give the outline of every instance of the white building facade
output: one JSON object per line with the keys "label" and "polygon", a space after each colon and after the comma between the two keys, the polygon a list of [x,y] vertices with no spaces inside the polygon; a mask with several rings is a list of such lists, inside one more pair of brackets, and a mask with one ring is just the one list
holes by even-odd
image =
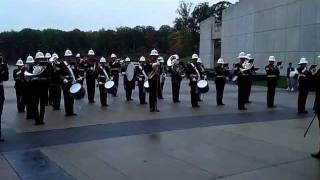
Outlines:
{"label": "white building facade", "polygon": [[[283,61],[285,66],[289,62],[297,63],[301,57],[306,57],[311,64],[319,64],[320,59],[316,58],[320,55],[320,0],[242,0],[224,11],[221,32],[221,56],[231,63],[235,62],[238,54],[242,51],[252,54],[255,57],[257,66],[261,67],[265,66],[270,55],[274,55],[279,61]],[[206,44],[200,41],[200,56],[206,61],[213,62],[212,55],[209,60],[209,57],[201,48]],[[206,27],[202,24],[201,28]],[[216,50],[213,48],[213,52]]]}

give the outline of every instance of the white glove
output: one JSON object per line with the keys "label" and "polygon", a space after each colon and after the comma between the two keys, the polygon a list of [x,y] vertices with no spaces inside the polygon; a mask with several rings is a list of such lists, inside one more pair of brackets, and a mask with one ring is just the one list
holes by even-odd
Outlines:
{"label": "white glove", "polygon": [[69,80],[65,79],[64,78],[63,83],[67,84],[69,82],[67,81]]}

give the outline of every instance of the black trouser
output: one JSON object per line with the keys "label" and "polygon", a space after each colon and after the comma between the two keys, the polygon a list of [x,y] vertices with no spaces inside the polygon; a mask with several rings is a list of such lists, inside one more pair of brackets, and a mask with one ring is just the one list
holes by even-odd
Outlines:
{"label": "black trouser", "polygon": [[145,104],[146,102],[146,94],[144,86],[145,79],[143,78],[142,77],[141,81],[138,81],[139,95],[140,104]]}
{"label": "black trouser", "polygon": [[215,82],[216,86],[216,99],[217,105],[222,105],[223,103],[223,97],[225,84],[226,82],[224,78],[216,78]]}
{"label": "black trouser", "polygon": [[179,96],[180,92],[181,80],[177,79],[172,79],[172,94],[173,102],[179,102],[179,98],[180,100]]}
{"label": "black trouser", "polygon": [[70,95],[69,91],[71,86],[69,85],[65,85],[61,88],[63,89],[64,101],[65,111],[66,115],[70,115],[74,114],[73,105],[74,107],[74,98]]}
{"label": "black trouser", "polygon": [[34,94],[35,92],[34,83],[28,82],[30,83],[27,83],[25,87],[25,91],[24,96],[25,94],[26,109],[27,113],[26,111],[26,119],[35,119],[35,104],[36,106],[35,101],[36,101],[35,98],[35,94]]}
{"label": "black trouser", "polygon": [[241,80],[240,81],[238,77],[238,108],[240,109],[244,109],[245,107],[245,103],[247,91],[245,90],[247,90],[247,86],[245,80],[246,79]]}
{"label": "black trouser", "polygon": [[88,97],[88,101],[90,102],[94,102],[95,92],[95,77],[91,75],[87,75],[86,78],[87,89]]}
{"label": "black trouser", "polygon": [[268,78],[267,87],[268,85],[267,96],[267,105],[268,107],[272,107],[274,106],[274,102],[275,94],[277,83],[277,78]]}
{"label": "black trouser", "polygon": [[57,84],[58,85],[52,85],[50,88],[51,93],[52,105],[54,110],[58,110],[60,109],[61,99],[61,86]]}
{"label": "black trouser", "polygon": [[18,112],[24,112],[25,110],[25,99],[24,101],[25,95],[24,97],[23,91],[25,90],[23,86],[22,85],[18,85],[17,82],[15,86],[16,94],[17,108]]}
{"label": "black trouser", "polygon": [[199,98],[199,94],[197,84],[197,82],[191,81],[190,84],[190,88],[191,88],[190,92],[191,96],[191,103],[193,107],[194,107],[198,106]]}
{"label": "black trouser", "polygon": [[115,90],[113,96],[117,96],[117,94],[119,83],[119,74],[115,75],[113,75],[113,80],[115,84]]}
{"label": "black trouser", "polygon": [[[40,124],[44,122],[45,110],[46,105],[48,101],[48,87],[42,84],[39,84],[37,87],[37,89],[35,95],[35,114],[36,114],[35,118],[35,122],[36,124]],[[40,104],[40,109],[39,107]]]}
{"label": "black trouser", "polygon": [[163,93],[164,81],[164,79],[161,83],[159,79],[158,92],[158,99],[163,99]]}
{"label": "black trouser", "polygon": [[307,99],[309,92],[308,88],[304,87],[299,87],[298,103],[298,112],[302,112],[306,111],[305,107]]}
{"label": "black trouser", "polygon": [[158,82],[158,78],[156,77],[151,78],[153,79],[149,79],[149,100],[150,110],[153,111],[157,110],[157,100]]}
{"label": "black trouser", "polygon": [[250,98],[252,86],[253,78],[252,76],[249,76],[247,80],[246,87],[247,85],[246,89],[246,93],[245,102],[248,103],[250,102]]}
{"label": "black trouser", "polygon": [[99,84],[100,97],[100,101],[102,106],[107,106],[107,92],[105,88],[104,84],[100,85]]}
{"label": "black trouser", "polygon": [[3,85],[0,85],[0,139],[2,135],[1,129],[2,129],[1,125],[2,117],[3,107],[5,98],[4,95],[4,89]]}
{"label": "black trouser", "polygon": [[53,98],[52,95],[53,97],[52,92],[52,88],[50,85],[49,90],[48,103],[49,105],[53,105]]}

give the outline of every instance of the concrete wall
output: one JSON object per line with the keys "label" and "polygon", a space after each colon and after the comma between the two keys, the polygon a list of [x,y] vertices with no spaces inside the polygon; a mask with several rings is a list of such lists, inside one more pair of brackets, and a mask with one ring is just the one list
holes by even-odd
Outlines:
{"label": "concrete wall", "polygon": [[214,23],[216,18],[212,17],[205,20],[200,23],[200,45],[199,54],[206,68],[213,68],[214,66],[214,50],[215,52],[214,45],[214,39],[221,39],[221,28]]}
{"label": "concrete wall", "polygon": [[274,55],[279,60],[283,61],[286,66],[289,61],[295,63],[299,61],[300,57],[306,57],[310,63],[320,64],[317,56],[320,55],[320,0],[239,0],[241,1],[224,11],[222,29],[222,57],[231,62],[235,62],[238,54],[242,51],[253,54],[256,59],[256,66],[263,67],[267,64],[267,59],[270,55]]}

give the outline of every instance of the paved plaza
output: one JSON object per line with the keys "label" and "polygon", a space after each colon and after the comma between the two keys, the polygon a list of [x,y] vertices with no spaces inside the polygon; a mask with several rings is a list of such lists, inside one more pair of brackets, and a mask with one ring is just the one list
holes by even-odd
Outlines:
{"label": "paved plaza", "polygon": [[[149,113],[149,105],[140,105],[138,101],[138,91],[136,87],[133,95],[134,101],[126,102],[123,88],[120,84],[119,96],[115,98],[108,96],[109,107],[101,108],[99,100],[99,94],[96,89],[96,103],[90,105],[86,99],[75,102],[75,110],[78,116],[69,118],[64,117],[64,110],[58,111],[52,111],[51,107],[47,107],[45,122],[46,126],[33,126],[34,122],[25,120],[24,114],[17,114],[13,82],[5,83],[6,99],[3,117],[3,134],[6,141],[0,144],[0,180],[23,179],[31,180],[36,179],[57,180],[71,179],[132,180],[213,180],[217,179],[234,180],[320,180],[320,162],[311,158],[310,153],[318,150],[319,138],[319,131],[315,122],[307,138],[303,138],[303,134],[308,124],[312,118],[312,114],[306,115],[299,115],[296,110],[297,94],[288,92],[284,90],[277,90],[276,99],[277,109],[266,109],[266,87],[253,87],[251,99],[253,103],[248,106],[248,111],[243,112],[237,110],[237,87],[233,85],[226,85],[224,101],[225,107],[217,107],[215,101],[215,90],[214,83],[210,81],[210,93],[204,95],[199,109],[191,109],[188,81],[183,81],[181,92],[181,104],[172,104],[170,80],[165,83],[164,100],[160,100],[159,105],[160,113]],[[310,113],[314,100],[314,94],[310,93],[307,106]]]}

